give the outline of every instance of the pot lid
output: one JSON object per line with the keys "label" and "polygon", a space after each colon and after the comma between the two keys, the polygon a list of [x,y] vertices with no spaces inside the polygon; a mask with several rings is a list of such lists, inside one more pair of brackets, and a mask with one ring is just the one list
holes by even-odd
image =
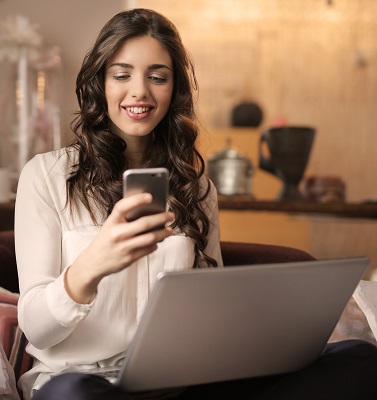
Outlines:
{"label": "pot lid", "polygon": [[227,141],[226,147],[213,155],[210,159],[210,161],[217,161],[225,159],[235,159],[244,160],[248,162],[251,162],[248,158],[244,156],[235,149],[231,147],[231,139],[228,138]]}

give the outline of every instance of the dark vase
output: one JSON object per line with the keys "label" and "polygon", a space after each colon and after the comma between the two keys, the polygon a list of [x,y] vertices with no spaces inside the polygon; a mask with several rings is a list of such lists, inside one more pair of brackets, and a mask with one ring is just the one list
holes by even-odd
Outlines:
{"label": "dark vase", "polygon": [[[260,138],[259,145],[259,168],[276,176],[282,180],[283,186],[281,191],[278,196],[278,200],[293,200],[304,199],[298,188],[299,184],[303,177],[310,155],[316,131],[313,127],[288,126],[271,128],[263,132]],[[266,152],[265,145],[266,143],[269,156],[265,154]]]}

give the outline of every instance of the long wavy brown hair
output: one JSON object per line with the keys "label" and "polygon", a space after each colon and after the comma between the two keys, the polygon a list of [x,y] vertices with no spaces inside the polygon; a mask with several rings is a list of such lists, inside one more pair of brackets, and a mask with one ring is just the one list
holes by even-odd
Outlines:
{"label": "long wavy brown hair", "polygon": [[209,185],[207,178],[207,188],[200,188],[199,181],[204,174],[205,164],[195,145],[199,131],[197,118],[195,114],[193,94],[198,88],[192,60],[182,44],[180,36],[175,26],[163,16],[154,11],[146,9],[133,9],[118,13],[106,23],[100,32],[95,43],[85,57],[76,82],[76,92],[79,108],[71,127],[76,138],[68,148],[78,149],[78,161],[67,181],[67,200],[72,212],[77,200],[81,201],[89,212],[94,223],[98,223],[93,208],[94,204],[106,217],[110,214],[115,204],[122,196],[122,173],[128,166],[125,154],[126,144],[124,140],[113,132],[108,114],[104,86],[105,68],[108,60],[126,40],[147,35],[156,39],[167,49],[173,62],[174,74],[174,86],[170,109],[160,123],[154,129],[154,141],[143,167],[166,167],[170,172],[169,208],[175,215],[174,228],[178,228],[195,242],[195,255],[194,268],[204,265],[216,266],[216,261],[204,253],[207,242],[210,222],[200,203],[208,195]]}

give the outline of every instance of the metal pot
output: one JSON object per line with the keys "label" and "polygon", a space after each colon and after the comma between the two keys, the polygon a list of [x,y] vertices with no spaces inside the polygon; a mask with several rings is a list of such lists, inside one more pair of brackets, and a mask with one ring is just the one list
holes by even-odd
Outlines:
{"label": "metal pot", "polygon": [[251,194],[251,181],[253,170],[251,160],[243,156],[234,149],[230,148],[230,143],[228,143],[227,147],[209,158],[207,162],[207,174],[213,182],[216,187],[219,194],[228,195]]}

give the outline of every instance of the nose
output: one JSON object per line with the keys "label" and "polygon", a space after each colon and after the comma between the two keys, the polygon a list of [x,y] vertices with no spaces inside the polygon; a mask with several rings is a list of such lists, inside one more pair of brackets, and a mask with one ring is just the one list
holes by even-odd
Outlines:
{"label": "nose", "polygon": [[137,77],[138,76],[135,76],[132,82],[131,93],[132,97],[137,100],[140,100],[145,98],[149,96],[149,91],[147,82],[145,78],[141,76]]}

